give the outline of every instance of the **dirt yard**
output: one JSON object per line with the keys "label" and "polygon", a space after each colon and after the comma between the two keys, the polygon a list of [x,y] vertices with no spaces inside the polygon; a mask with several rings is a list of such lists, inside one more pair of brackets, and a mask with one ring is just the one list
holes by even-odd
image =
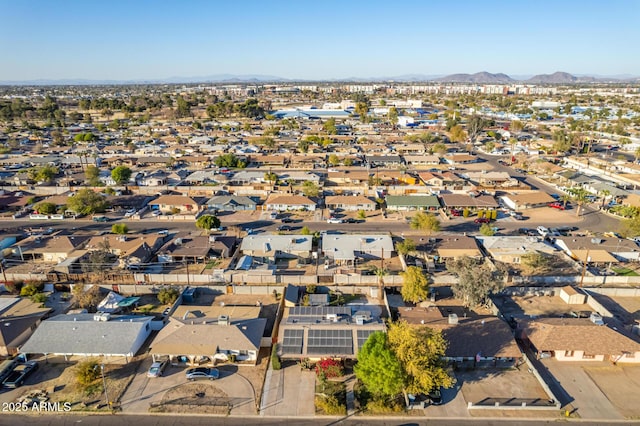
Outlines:
{"label": "dirt yard", "polygon": [[585,366],[584,369],[588,375],[607,397],[620,413],[629,419],[636,419],[640,418],[640,407],[637,402],[637,396],[640,389],[640,366],[622,366],[619,364],[616,366]]}

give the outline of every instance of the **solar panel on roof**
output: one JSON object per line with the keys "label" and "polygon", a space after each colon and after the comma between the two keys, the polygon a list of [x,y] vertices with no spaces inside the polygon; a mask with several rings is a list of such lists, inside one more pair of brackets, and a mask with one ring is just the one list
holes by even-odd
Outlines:
{"label": "solar panel on roof", "polygon": [[282,345],[282,354],[301,354],[302,350],[304,330],[284,330],[283,340]]}

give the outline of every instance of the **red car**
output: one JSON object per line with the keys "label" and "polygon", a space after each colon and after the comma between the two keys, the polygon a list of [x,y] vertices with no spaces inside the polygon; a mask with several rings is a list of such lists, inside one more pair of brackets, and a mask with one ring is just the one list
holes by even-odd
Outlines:
{"label": "red car", "polygon": [[565,210],[565,205],[564,207],[563,203],[557,202],[553,202],[549,204],[548,203],[548,208],[549,207],[561,210]]}
{"label": "red car", "polygon": [[473,221],[476,223],[489,223],[490,221],[490,219],[488,218],[477,218]]}
{"label": "red car", "polygon": [[455,210],[451,210],[451,215],[456,217],[463,216],[463,211],[453,209]]}

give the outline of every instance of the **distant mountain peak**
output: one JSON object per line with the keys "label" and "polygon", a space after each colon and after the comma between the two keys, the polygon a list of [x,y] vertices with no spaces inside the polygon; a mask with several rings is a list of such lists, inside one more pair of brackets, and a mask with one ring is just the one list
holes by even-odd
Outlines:
{"label": "distant mountain peak", "polygon": [[491,73],[484,71],[473,74],[454,74],[450,75],[437,79],[437,81],[446,82],[475,83],[507,83],[515,81],[510,77],[503,73]]}

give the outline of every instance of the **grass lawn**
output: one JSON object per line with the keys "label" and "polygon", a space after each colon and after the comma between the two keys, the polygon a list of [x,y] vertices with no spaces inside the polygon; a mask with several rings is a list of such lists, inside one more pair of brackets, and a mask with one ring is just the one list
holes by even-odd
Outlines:
{"label": "grass lawn", "polygon": [[628,268],[620,267],[622,268],[612,268],[612,269],[617,275],[624,276],[638,276],[639,274],[635,271]]}

